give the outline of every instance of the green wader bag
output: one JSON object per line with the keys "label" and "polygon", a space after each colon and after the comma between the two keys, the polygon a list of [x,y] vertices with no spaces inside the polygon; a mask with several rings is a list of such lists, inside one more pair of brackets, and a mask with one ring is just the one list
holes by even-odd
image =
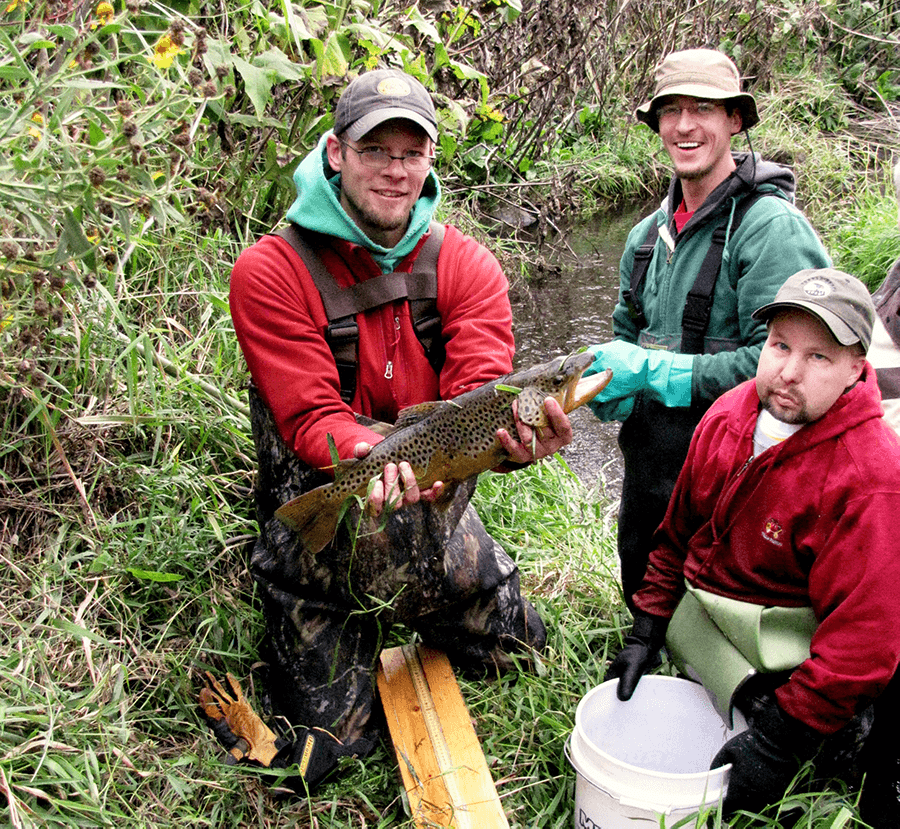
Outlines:
{"label": "green wader bag", "polygon": [[682,673],[703,685],[723,720],[731,726],[734,694],[748,678],[759,672],[770,673],[791,670],[810,657],[810,642],[817,625],[812,607],[766,607],[724,597],[687,585],[687,591],[678,605],[667,630],[666,647],[674,663]]}

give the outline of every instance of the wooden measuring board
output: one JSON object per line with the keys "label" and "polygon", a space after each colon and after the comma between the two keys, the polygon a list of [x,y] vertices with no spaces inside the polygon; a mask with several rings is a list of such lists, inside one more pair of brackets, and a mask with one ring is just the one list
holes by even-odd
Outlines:
{"label": "wooden measuring board", "polygon": [[413,819],[417,827],[454,827],[458,829],[505,829],[509,827],[480,745],[447,656],[442,652],[419,645],[412,644],[383,651],[377,681]]}

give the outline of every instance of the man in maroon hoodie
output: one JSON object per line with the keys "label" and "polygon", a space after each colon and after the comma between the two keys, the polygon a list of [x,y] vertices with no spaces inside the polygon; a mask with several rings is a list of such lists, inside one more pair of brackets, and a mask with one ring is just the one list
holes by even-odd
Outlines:
{"label": "man in maroon hoodie", "polygon": [[618,696],[627,701],[664,643],[679,669],[702,682],[725,717],[736,707],[746,716],[750,728],[727,742],[712,764],[734,763],[723,810],[729,815],[740,809],[757,811],[780,799],[805,760],[841,758],[845,770],[857,754],[872,724],[872,704],[887,687],[900,661],[900,565],[893,522],[900,513],[900,441],[884,420],[874,369],[866,361],[875,315],[872,299],[859,279],[826,267],[801,271],[789,278],[773,300],[753,313],[768,329],[755,378],[720,397],[699,424],[664,520],[657,532],[643,584],[635,595],[635,624],[624,649],[611,664],[607,677],[619,677]]}

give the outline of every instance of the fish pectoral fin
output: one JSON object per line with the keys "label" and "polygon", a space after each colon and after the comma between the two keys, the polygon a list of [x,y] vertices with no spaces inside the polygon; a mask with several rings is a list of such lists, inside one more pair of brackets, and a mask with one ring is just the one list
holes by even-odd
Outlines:
{"label": "fish pectoral fin", "polygon": [[548,420],[544,411],[544,401],[547,397],[546,393],[534,386],[526,386],[517,396],[517,415],[518,419],[534,428],[541,428],[548,425]]}
{"label": "fish pectoral fin", "polygon": [[443,510],[447,508],[453,503],[459,486],[459,482],[451,482],[445,484],[442,492],[440,496],[432,502],[432,507]]}
{"label": "fish pectoral fin", "polygon": [[415,424],[420,422],[435,412],[443,408],[456,405],[446,401],[430,401],[401,409],[394,425],[395,431]]}

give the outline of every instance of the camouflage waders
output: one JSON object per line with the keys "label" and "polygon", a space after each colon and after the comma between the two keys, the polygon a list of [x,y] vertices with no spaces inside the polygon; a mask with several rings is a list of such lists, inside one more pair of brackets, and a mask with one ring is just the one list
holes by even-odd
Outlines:
{"label": "camouflage waders", "polygon": [[[253,386],[250,390],[251,422],[260,466],[255,494],[260,536],[252,553],[251,570],[260,592],[267,627],[265,655],[269,662],[269,685],[274,709],[296,726],[324,728],[340,740],[347,754],[365,755],[372,749],[379,732],[373,670],[392,623],[401,622],[418,632],[427,644],[445,650],[457,666],[486,666],[493,670],[511,667],[510,651],[543,647],[546,637],[544,625],[534,608],[520,595],[517,566],[487,532],[469,502],[476,486],[474,478],[457,488],[447,508],[418,503],[391,514],[383,528],[364,513],[358,534],[342,524],[333,542],[315,556],[308,554],[298,537],[273,515],[281,504],[331,479],[301,462],[283,442],[269,410]],[[356,526],[361,511],[354,505],[349,526]]]}

